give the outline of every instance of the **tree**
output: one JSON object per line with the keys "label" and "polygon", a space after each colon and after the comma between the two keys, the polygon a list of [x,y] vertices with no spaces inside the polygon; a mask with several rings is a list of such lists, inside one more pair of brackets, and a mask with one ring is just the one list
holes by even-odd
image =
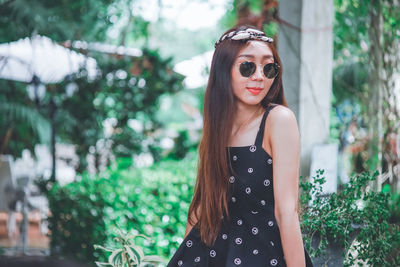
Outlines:
{"label": "tree", "polygon": [[[80,161],[77,171],[86,170],[86,157],[90,149],[95,157],[97,168],[106,142],[109,146],[108,149],[116,156],[131,156],[144,150],[149,150],[157,161],[160,156],[160,148],[153,134],[163,123],[156,121],[154,114],[158,108],[157,100],[164,94],[176,92],[182,89],[182,76],[172,71],[171,58],[164,59],[160,57],[157,51],[142,49],[143,55],[136,57],[113,54],[98,53],[91,50],[78,51],[96,58],[101,73],[95,80],[88,80],[85,70],[75,74],[70,80],[57,84],[48,85],[46,95],[38,108],[28,99],[25,91],[26,85],[9,81],[0,81],[0,95],[1,103],[10,103],[0,107],[9,116],[0,118],[0,136],[2,151],[18,156],[24,148],[32,149],[37,142],[50,142],[43,129],[48,126],[49,115],[48,108],[54,101],[57,108],[56,116],[57,140],[75,144]],[[42,0],[27,1],[23,0],[11,0],[0,3],[0,42],[7,42],[36,34],[45,35],[69,47],[74,40],[91,41],[106,41],[120,45],[137,41],[142,44],[146,44],[147,34],[148,22],[138,15],[133,16],[134,0],[120,0],[116,1],[106,0],[86,0],[73,2]],[[128,125],[131,119],[140,119],[145,125],[144,132],[136,132]],[[77,84],[78,89],[72,97],[66,97],[65,88],[71,80]],[[104,122],[109,119],[116,120],[110,137],[104,134]],[[111,28],[120,34],[118,40],[110,40],[107,34]],[[117,21],[128,17],[127,22],[120,27]],[[24,115],[29,121],[20,116],[20,120],[15,120],[14,114]],[[20,106],[19,113],[9,111],[17,111]]]}
{"label": "tree", "polygon": [[[383,138],[393,133],[397,138],[396,142],[400,142],[399,137],[400,122],[399,107],[400,100],[396,98],[394,82],[395,71],[400,63],[398,54],[400,50],[399,39],[400,24],[399,20],[400,14],[400,5],[399,1],[386,0],[382,1],[368,0],[337,0],[335,3],[337,10],[335,17],[335,59],[343,64],[344,59],[363,64],[367,71],[368,81],[356,88],[349,86],[341,88],[351,92],[357,91],[362,107],[362,116],[364,121],[368,126],[370,142],[369,141],[367,169],[384,171],[382,164],[384,158],[393,159],[387,167],[389,170],[399,163],[398,156],[392,155],[394,151],[389,149],[388,140]],[[380,175],[376,184],[378,190],[381,185]]]}
{"label": "tree", "polygon": [[114,1],[110,0],[85,0],[72,2],[60,0],[7,0],[0,4],[0,43],[14,41],[18,39],[30,36],[34,33],[47,36],[55,41],[76,40],[84,39],[88,41],[103,41],[106,37],[106,31],[111,25],[110,17],[108,13],[108,7]]}
{"label": "tree", "polygon": [[[163,59],[159,56],[158,52],[144,49],[142,57],[134,58],[127,56],[117,56],[91,52],[91,56],[96,58],[101,70],[101,74],[95,81],[88,81],[84,76],[76,81],[80,90],[71,98],[67,98],[61,102],[62,112],[58,117],[59,132],[62,139],[75,145],[80,161],[79,171],[86,169],[86,157],[90,148],[97,162],[96,166],[98,171],[101,154],[107,152],[106,143],[115,157],[130,157],[143,151],[149,151],[157,161],[160,157],[160,150],[155,132],[162,127],[163,123],[156,120],[155,115],[158,109],[158,99],[164,94],[172,94],[183,89],[182,76],[172,71],[171,58]],[[135,131],[130,125],[131,120],[138,120],[145,126],[142,132]],[[104,121],[112,119],[112,132],[109,136],[104,134]],[[65,86],[61,84],[60,89]]]}

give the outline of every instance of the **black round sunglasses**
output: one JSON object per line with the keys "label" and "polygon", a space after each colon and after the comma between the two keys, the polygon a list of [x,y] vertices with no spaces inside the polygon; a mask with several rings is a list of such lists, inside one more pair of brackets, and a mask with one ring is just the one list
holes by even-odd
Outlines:
{"label": "black round sunglasses", "polygon": [[[254,74],[254,73],[256,69],[256,65],[254,62],[246,61],[240,64],[239,70],[242,76],[245,77],[249,77]],[[269,79],[275,78],[278,75],[280,66],[276,63],[269,63],[265,65],[264,64],[263,71],[264,75]]]}

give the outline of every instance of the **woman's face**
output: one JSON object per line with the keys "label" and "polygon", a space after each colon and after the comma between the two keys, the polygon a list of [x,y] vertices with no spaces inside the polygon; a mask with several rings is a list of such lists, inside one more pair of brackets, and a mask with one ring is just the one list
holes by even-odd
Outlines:
{"label": "woman's face", "polygon": [[[231,70],[232,80],[232,86],[234,95],[236,96],[238,101],[248,105],[258,105],[267,94],[274,80],[266,77],[263,72],[264,65],[274,62],[272,51],[264,41],[248,41],[246,46],[240,50],[235,60]],[[239,70],[240,64],[247,61],[252,62],[256,64],[256,71],[249,77],[243,77]]]}

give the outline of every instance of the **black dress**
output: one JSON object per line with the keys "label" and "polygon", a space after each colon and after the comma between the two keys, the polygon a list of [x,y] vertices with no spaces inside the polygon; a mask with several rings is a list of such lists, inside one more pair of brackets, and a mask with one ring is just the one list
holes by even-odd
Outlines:
{"label": "black dress", "polygon": [[[228,156],[234,172],[230,174],[229,181],[233,190],[229,197],[229,209],[230,221],[225,220],[216,241],[212,247],[208,247],[201,241],[199,230],[194,226],[183,241],[166,267],[197,266],[234,267],[238,266],[251,267],[278,266],[286,266],[282,248],[279,229],[274,214],[274,208],[272,158],[262,147],[265,121],[269,112],[275,105],[270,105],[263,116],[254,145],[238,147],[227,147]],[[306,267],[313,266],[307,251],[305,249]]]}

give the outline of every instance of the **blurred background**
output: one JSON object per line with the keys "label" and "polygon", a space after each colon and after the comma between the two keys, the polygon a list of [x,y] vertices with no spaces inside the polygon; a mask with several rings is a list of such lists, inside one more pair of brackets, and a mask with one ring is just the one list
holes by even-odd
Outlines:
{"label": "blurred background", "polygon": [[[284,72],[283,82],[288,105],[296,114],[301,135],[301,176],[309,182],[319,169],[325,170],[321,196],[340,194],[353,185],[351,177],[364,172],[377,172],[368,182],[359,187],[343,205],[360,200],[356,196],[373,192],[386,196],[382,206],[375,206],[381,213],[364,215],[388,226],[381,231],[393,237],[369,246],[371,254],[360,254],[359,261],[366,266],[392,266],[400,256],[400,182],[400,4],[398,0],[213,0],[79,0],[75,1],[47,0],[0,0],[0,253],[4,257],[29,256],[66,258],[94,265],[94,261],[107,261],[107,253],[92,246],[96,245],[116,245],[113,237],[118,229],[148,236],[154,241],[138,241],[146,254],[159,255],[166,263],[183,240],[188,210],[196,177],[197,149],[201,136],[203,98],[215,41],[230,27],[241,24],[256,25],[274,39],[281,58]],[[364,232],[366,236],[382,236],[381,232]],[[306,228],[309,222],[303,220],[301,226]],[[383,259],[374,263],[371,258]]]}

